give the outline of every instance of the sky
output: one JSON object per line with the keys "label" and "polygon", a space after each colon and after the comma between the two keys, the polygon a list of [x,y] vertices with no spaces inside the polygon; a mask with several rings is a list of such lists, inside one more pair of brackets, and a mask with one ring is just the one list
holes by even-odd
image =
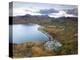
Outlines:
{"label": "sky", "polygon": [[67,16],[73,17],[71,16],[77,16],[78,15],[78,11],[76,10],[78,10],[78,6],[76,5],[63,5],[59,4],[61,5],[57,4],[53,4],[43,3],[38,3],[24,2],[13,2],[13,8],[10,2],[9,9],[9,15],[12,16],[12,10],[10,9],[13,9],[13,16],[17,16],[29,14],[32,15],[48,15],[49,17],[53,17],[57,18],[56,17],[64,16],[68,17]]}

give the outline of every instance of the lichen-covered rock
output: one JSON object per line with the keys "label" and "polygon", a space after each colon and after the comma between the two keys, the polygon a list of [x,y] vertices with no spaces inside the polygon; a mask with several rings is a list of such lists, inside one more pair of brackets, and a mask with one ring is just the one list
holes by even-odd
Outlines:
{"label": "lichen-covered rock", "polygon": [[57,50],[58,48],[62,46],[62,44],[56,40],[52,41],[47,41],[44,45],[45,49]]}

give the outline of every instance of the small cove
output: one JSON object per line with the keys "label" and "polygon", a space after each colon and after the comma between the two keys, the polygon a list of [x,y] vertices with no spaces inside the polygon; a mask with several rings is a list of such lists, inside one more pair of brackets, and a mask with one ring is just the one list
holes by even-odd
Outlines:
{"label": "small cove", "polygon": [[[9,31],[10,30],[9,36],[10,42],[10,44],[12,39],[13,42],[11,43],[21,44],[19,43],[30,42],[36,42],[34,41],[38,42],[36,41],[40,42],[39,41],[41,42],[50,40],[49,39],[49,37],[45,34],[38,30],[39,26],[40,28],[41,26],[37,24],[13,24],[15,25],[10,25]],[[12,33],[11,34],[11,32],[12,32]]]}

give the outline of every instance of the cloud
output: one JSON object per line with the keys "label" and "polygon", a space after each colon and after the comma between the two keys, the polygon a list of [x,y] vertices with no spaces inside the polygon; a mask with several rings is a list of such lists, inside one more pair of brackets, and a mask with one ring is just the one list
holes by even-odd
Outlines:
{"label": "cloud", "polygon": [[23,15],[29,14],[34,15],[40,14],[35,12],[40,11],[38,9],[26,8],[13,8],[13,16],[17,16],[20,15],[18,16]]}
{"label": "cloud", "polygon": [[58,10],[52,9],[43,9],[39,11],[39,13],[44,14],[56,13],[58,13]]}
{"label": "cloud", "polygon": [[57,18],[62,17],[76,17],[76,16],[72,14],[68,14],[64,11],[59,11],[59,13],[52,13],[47,16]]}
{"label": "cloud", "polygon": [[[29,14],[34,16],[35,15],[47,15],[47,16],[56,18],[63,17],[76,17],[78,13],[77,11],[77,7],[76,9],[70,9],[66,10],[65,8],[65,10],[61,10],[51,9],[44,9],[30,8],[31,7],[27,8],[19,7],[21,8],[13,8],[13,16],[17,16]],[[10,9],[10,11],[11,11],[11,10]]]}
{"label": "cloud", "polygon": [[26,13],[27,12],[23,9],[25,8],[13,8],[13,16],[21,15],[25,15]]}
{"label": "cloud", "polygon": [[51,15],[49,14],[53,15],[53,13],[61,13],[58,11],[64,10],[62,11],[66,11],[66,13],[71,14],[78,16],[78,10],[77,12],[78,8],[77,5],[68,5],[54,4],[40,3],[31,3],[27,2],[29,3],[21,2],[13,2],[13,5],[10,1],[9,6],[9,10],[10,8],[9,15],[12,15],[12,8],[13,10],[13,16],[23,15],[27,14],[38,15],[44,15],[42,14],[47,15]]}
{"label": "cloud", "polygon": [[66,12],[69,14],[73,14],[77,16],[78,16],[78,9],[76,8],[72,9],[68,9]]}

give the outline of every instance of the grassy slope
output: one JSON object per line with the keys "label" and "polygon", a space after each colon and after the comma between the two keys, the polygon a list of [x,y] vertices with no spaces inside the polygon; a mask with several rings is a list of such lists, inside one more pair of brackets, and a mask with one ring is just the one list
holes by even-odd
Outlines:
{"label": "grassy slope", "polygon": [[[36,43],[31,42],[30,44],[30,42],[22,44],[16,45],[12,45],[14,46],[13,51],[13,56],[16,57],[25,57],[40,56],[44,56],[59,55],[66,55],[73,54],[77,54],[78,53],[77,49],[78,51],[78,46],[77,42],[78,44],[77,36],[78,38],[77,33],[78,35],[77,31],[78,29],[77,24],[77,20],[76,22],[71,20],[72,21],[66,21],[64,18],[65,22],[60,22],[56,21],[58,22],[54,21],[53,21],[45,23],[40,23],[39,21],[39,24],[45,27],[43,30],[47,32],[55,39],[61,42],[62,46],[57,52],[55,51],[49,50],[45,50],[43,46],[43,43],[38,42]],[[38,25],[38,22],[36,22],[37,23]],[[33,22],[34,24],[34,21]]]}
{"label": "grassy slope", "polygon": [[78,52],[77,53],[78,47],[78,43],[77,36],[78,38],[77,33],[77,22],[72,21],[70,22],[65,22],[65,25],[64,23],[60,25],[56,23],[56,25],[49,26],[49,24],[45,29],[49,34],[53,36],[53,38],[57,39],[58,40],[62,43],[63,46],[62,47],[59,51],[60,52],[56,52],[58,56],[59,55],[64,55],[68,54],[66,55],[71,54],[77,54]]}

